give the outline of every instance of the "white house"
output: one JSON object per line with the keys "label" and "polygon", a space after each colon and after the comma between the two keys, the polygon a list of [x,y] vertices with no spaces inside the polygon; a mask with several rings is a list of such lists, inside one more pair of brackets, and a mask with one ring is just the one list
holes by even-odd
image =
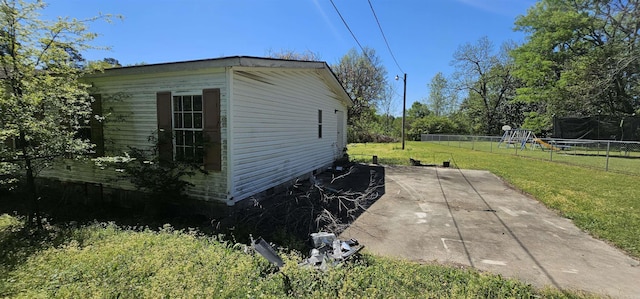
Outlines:
{"label": "white house", "polygon": [[[188,195],[204,200],[223,201],[230,205],[256,194],[326,168],[343,155],[346,144],[346,125],[347,107],[353,103],[326,62],[297,61],[239,56],[192,61],[134,66],[110,69],[86,78],[96,90],[94,112],[107,116],[104,124],[93,120],[91,130],[92,139],[97,145],[97,152],[120,156],[128,147],[147,148],[153,145],[148,138],[156,133],[160,140],[160,157],[164,159],[197,159],[209,174],[199,174],[189,179],[195,186],[188,190]],[[69,181],[105,183],[113,173],[73,161],[64,161],[64,166],[55,168],[43,175]]]}

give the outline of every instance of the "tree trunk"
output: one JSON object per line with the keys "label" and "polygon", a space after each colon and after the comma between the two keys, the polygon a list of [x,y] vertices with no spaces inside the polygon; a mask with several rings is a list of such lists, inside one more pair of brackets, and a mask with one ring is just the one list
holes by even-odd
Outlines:
{"label": "tree trunk", "polygon": [[39,209],[38,197],[36,187],[34,175],[32,167],[32,161],[29,157],[25,159],[26,173],[26,186],[30,204],[29,225],[35,224],[37,229],[41,229],[42,227],[41,217]]}
{"label": "tree trunk", "polygon": [[30,226],[35,225],[38,230],[42,228],[41,218],[38,201],[38,196],[36,188],[35,179],[33,168],[33,160],[29,155],[27,151],[28,142],[26,140],[24,132],[20,132],[21,149],[23,158],[25,163],[26,173],[26,188],[25,192],[28,198],[27,199],[29,202],[29,208],[28,225]]}

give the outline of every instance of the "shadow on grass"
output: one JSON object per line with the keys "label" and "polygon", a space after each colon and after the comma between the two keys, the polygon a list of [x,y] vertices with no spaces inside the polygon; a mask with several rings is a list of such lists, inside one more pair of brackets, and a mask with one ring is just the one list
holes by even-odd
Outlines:
{"label": "shadow on grass", "polygon": [[[349,163],[342,165],[342,170],[331,170],[318,174],[312,180],[300,181],[281,192],[259,201],[248,200],[234,207],[224,205],[204,206],[205,203],[186,199],[173,202],[160,202],[141,193],[136,194],[136,198],[120,200],[106,199],[102,191],[97,195],[85,186],[75,187],[62,184],[44,184],[41,189],[40,209],[47,225],[44,230],[38,232],[24,228],[1,231],[0,245],[4,248],[15,248],[21,257],[10,257],[11,253],[3,251],[0,262],[14,264],[24,260],[28,255],[42,248],[61,244],[71,229],[100,222],[111,222],[121,227],[158,230],[168,223],[176,229],[194,228],[204,235],[223,235],[231,241],[238,243],[249,243],[251,237],[262,237],[269,241],[291,249],[310,250],[309,233],[321,231],[330,231],[338,234],[384,194],[384,167],[372,165]],[[4,194],[0,204],[0,214],[5,213],[25,217],[29,211],[19,193]],[[333,216],[327,220],[327,213]]]}
{"label": "shadow on grass", "polygon": [[6,276],[17,267],[25,262],[29,257],[38,252],[47,248],[59,246],[71,238],[72,231],[68,226],[59,224],[57,225],[52,225],[45,220],[41,229],[37,229],[34,227],[24,227],[24,216],[12,216],[17,219],[14,223],[0,227],[0,258],[0,265],[2,265],[0,272],[0,291],[5,288],[1,285],[5,283]]}

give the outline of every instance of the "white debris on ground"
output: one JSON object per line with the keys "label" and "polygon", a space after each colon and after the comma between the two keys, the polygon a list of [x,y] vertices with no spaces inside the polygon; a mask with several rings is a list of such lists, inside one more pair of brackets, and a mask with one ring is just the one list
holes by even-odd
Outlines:
{"label": "white debris on ground", "polygon": [[[309,254],[311,256],[298,265],[304,267],[310,267],[325,271],[332,266],[337,266],[350,258],[365,247],[359,244],[357,240],[353,239],[342,241],[338,239],[333,233],[321,232],[311,234],[314,247]],[[251,242],[252,246],[256,252],[260,253],[264,257],[279,268],[285,265],[283,261],[274,250],[271,245],[261,238]]]}

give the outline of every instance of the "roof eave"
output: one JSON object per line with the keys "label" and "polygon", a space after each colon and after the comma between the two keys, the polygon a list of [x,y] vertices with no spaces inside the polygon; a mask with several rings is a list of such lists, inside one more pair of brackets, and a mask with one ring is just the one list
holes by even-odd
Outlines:
{"label": "roof eave", "polygon": [[184,71],[211,68],[230,67],[236,66],[251,67],[291,68],[323,68],[326,63],[315,61],[307,61],[287,60],[271,58],[266,58],[246,56],[231,56],[219,58],[196,60],[175,62],[139,65],[106,69],[102,72],[92,74],[87,77],[102,77],[122,75],[132,75],[153,72],[167,72]]}
{"label": "roof eave", "polygon": [[327,76],[326,76],[328,80],[327,81],[337,94],[343,98],[345,103],[348,107],[350,107],[354,105],[354,103],[350,96],[347,92],[343,85],[341,84],[336,75],[329,66],[326,62],[322,62],[326,71]]}
{"label": "roof eave", "polygon": [[274,58],[269,58],[246,56],[231,56],[218,58],[175,62],[129,66],[106,69],[102,72],[87,75],[86,78],[95,78],[128,75],[147,74],[151,72],[166,72],[189,71],[211,68],[218,68],[239,66],[244,67],[250,67],[309,69],[318,69],[323,70],[323,76],[328,84],[345,103],[348,106],[353,106],[353,101],[348,94],[334,73],[326,62],[320,61],[287,60]]}

